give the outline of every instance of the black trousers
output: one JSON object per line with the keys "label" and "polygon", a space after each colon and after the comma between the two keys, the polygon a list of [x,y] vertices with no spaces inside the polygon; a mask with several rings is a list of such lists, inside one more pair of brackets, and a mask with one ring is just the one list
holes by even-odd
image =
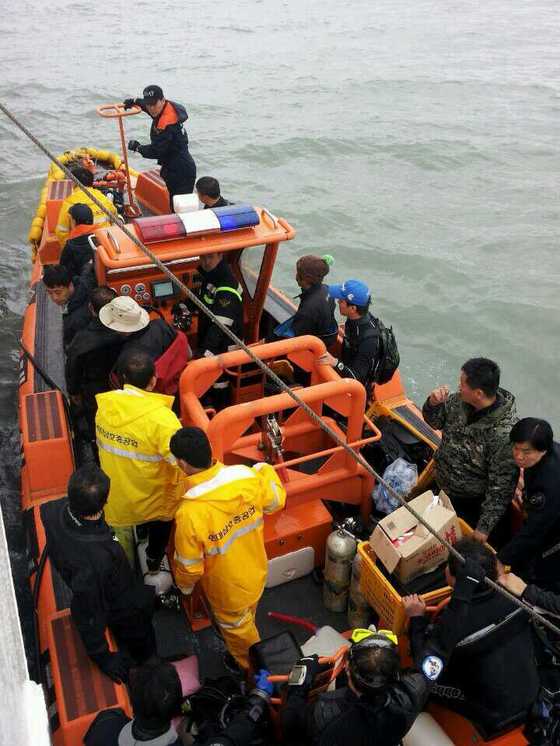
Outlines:
{"label": "black trousers", "polygon": [[161,561],[164,556],[172,529],[173,521],[153,521],[143,525],[145,525],[148,531],[148,537],[147,556],[151,559]]}
{"label": "black trousers", "polygon": [[110,615],[108,625],[115,637],[119,647],[123,647],[127,650],[137,663],[142,663],[157,653],[155,634],[152,623],[153,607],[149,609],[132,609],[126,613],[121,611]]}
{"label": "black trousers", "polygon": [[182,159],[173,165],[172,169],[162,166],[160,174],[164,181],[168,190],[170,199],[170,212],[174,213],[173,202],[173,197],[178,194],[188,194],[193,192],[197,173],[195,162],[189,152],[186,158]]}

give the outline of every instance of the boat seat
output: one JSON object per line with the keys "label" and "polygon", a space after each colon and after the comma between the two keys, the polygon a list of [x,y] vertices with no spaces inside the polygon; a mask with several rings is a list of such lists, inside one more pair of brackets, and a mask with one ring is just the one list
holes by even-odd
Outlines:
{"label": "boat seat", "polygon": [[[83,737],[93,719],[101,709],[120,707],[131,717],[131,708],[125,687],[116,684],[99,669],[88,657],[79,634],[72,620],[69,609],[48,616],[48,650],[42,656],[44,668],[43,672],[49,715],[54,741],[58,746],[74,746],[82,742]],[[109,635],[109,645],[112,650],[117,649]]]}

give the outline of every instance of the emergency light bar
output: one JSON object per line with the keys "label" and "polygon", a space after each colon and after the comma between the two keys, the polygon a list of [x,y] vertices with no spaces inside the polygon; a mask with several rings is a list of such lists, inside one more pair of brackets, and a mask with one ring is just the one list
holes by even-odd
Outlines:
{"label": "emergency light bar", "polygon": [[259,217],[256,211],[250,204],[239,204],[222,207],[167,215],[139,218],[132,221],[138,231],[140,239],[147,244],[177,239],[197,235],[233,231],[252,227],[259,224]]}

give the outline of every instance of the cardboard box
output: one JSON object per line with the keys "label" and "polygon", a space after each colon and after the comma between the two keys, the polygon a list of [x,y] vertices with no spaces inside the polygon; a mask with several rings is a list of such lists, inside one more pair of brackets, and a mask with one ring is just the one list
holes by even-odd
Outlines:
{"label": "cardboard box", "polygon": [[[371,547],[386,569],[397,577],[401,583],[405,584],[420,575],[431,571],[448,559],[448,550],[423,527],[403,505],[384,518],[375,528],[370,538]],[[447,495],[443,491],[436,496],[430,490],[413,499],[409,503],[429,524],[438,534],[453,544],[461,538],[462,534],[458,519]]]}

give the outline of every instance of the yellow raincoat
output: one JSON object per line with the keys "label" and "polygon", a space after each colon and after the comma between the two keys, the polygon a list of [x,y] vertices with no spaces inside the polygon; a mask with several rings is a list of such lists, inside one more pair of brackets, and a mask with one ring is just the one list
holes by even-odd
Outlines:
{"label": "yellow raincoat", "polygon": [[259,640],[254,619],[256,605],[263,591],[267,573],[267,563],[263,534],[263,514],[272,513],[285,505],[286,493],[274,469],[267,464],[258,464],[252,468],[242,465],[226,466],[217,461],[208,469],[188,478],[187,489],[176,515],[175,552],[175,581],[183,593],[190,593],[195,583],[200,580],[230,652],[242,667],[248,667],[247,652],[250,645]]}
{"label": "yellow raincoat", "polygon": [[111,480],[109,499],[105,507],[105,517],[108,524],[117,527],[125,527],[156,520],[172,520],[185,487],[185,477],[175,464],[175,460],[169,449],[170,438],[182,425],[171,409],[174,397],[143,390],[125,383],[124,389],[97,394],[96,436],[101,467]]}
{"label": "yellow raincoat", "polygon": [[[111,223],[108,218],[86,194],[76,187],[73,191],[63,202],[60,209],[55,232],[60,244],[63,249],[69,235],[71,228],[69,210],[74,204],[86,204],[92,209],[94,222],[93,227],[94,230],[107,226]],[[116,215],[116,209],[112,201],[98,189],[90,188],[95,197],[112,213]]]}

